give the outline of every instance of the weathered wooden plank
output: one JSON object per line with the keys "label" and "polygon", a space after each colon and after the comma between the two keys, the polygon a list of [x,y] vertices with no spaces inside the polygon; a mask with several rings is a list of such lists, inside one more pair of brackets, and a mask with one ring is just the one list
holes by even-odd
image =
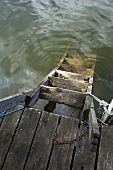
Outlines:
{"label": "weathered wooden plank", "polygon": [[48,83],[48,77],[53,76],[55,75],[56,69],[53,69],[40,83],[39,85],[28,94],[26,95],[25,102],[25,106],[28,107],[31,105],[29,104],[34,105],[35,104],[38,99],[38,98],[40,91],[40,85],[47,85]]}
{"label": "weathered wooden plank", "polygon": [[9,148],[14,134],[19,120],[21,116],[21,111],[16,112],[18,113],[12,113],[11,115],[7,115],[4,119],[0,127],[0,170],[1,168],[1,167],[7,154]]}
{"label": "weathered wooden plank", "polygon": [[83,110],[83,115],[82,113],[83,117],[83,120],[88,120],[89,113],[90,107],[92,100],[93,99],[89,96],[86,96],[86,97]]}
{"label": "weathered wooden plank", "polygon": [[60,103],[65,104],[76,107],[77,108],[82,109],[83,107],[86,95],[87,94],[75,91],[65,89],[53,87],[43,86],[42,84],[39,97],[42,99],[45,99],[56,102],[56,103]]}
{"label": "weathered wooden plank", "polygon": [[[85,99],[83,112],[86,111],[87,111],[88,114],[86,119],[84,118],[82,119],[87,120],[88,120],[89,112],[92,100],[92,97],[87,95]],[[84,112],[83,115],[84,117]]]}
{"label": "weathered wooden plank", "polygon": [[90,96],[86,96],[83,109],[82,110],[79,116],[79,122],[81,123],[82,120],[89,121],[89,111],[92,99]]}
{"label": "weathered wooden plank", "polygon": [[49,77],[49,85],[51,85],[53,87],[58,87],[70,90],[78,91],[82,92],[86,92],[88,87],[88,83],[79,82],[79,81],[75,79],[75,80],[64,79],[62,78],[53,77]]}
{"label": "weathered wooden plank", "polygon": [[7,97],[3,99],[0,99],[0,113],[3,113],[1,112],[6,111],[14,107],[25,100],[26,95],[30,92],[28,90],[27,92],[19,94],[16,94],[12,96]]}
{"label": "weathered wooden plank", "polygon": [[99,149],[99,153],[97,166],[97,170],[112,170],[113,168],[113,134],[112,136],[113,132],[113,127],[112,125],[110,126],[103,126],[101,130],[101,136]]}
{"label": "weathered wooden plank", "polygon": [[[81,139],[77,142],[76,151],[74,159],[73,168],[71,169],[76,170],[83,170],[81,169],[88,170],[93,170],[95,166],[95,164],[96,152],[91,152],[90,149],[89,137],[88,134],[86,135]],[[86,130],[86,129],[82,124],[80,128],[81,129],[80,131],[80,135],[84,133]]]}
{"label": "weathered wooden plank", "polygon": [[14,107],[20,103],[25,101],[26,99],[26,103],[32,102],[30,103],[31,105],[35,104],[36,100],[37,101],[40,90],[40,85],[44,84],[47,85],[48,83],[48,76],[51,76],[55,74],[56,69],[53,69],[39,84],[37,87],[32,90],[30,90],[24,93],[18,94],[16,94],[12,96],[10,96],[0,100],[0,113],[13,107]]}
{"label": "weathered wooden plank", "polygon": [[[49,167],[48,169],[51,170],[58,170],[63,169],[61,170],[66,170],[70,169],[71,165],[72,157],[74,149],[74,143],[70,144],[62,144],[54,145],[54,146],[50,162]],[[61,121],[58,127],[57,128],[58,141],[60,142],[71,141],[71,140],[76,138],[77,129],[78,125],[78,121],[75,119],[70,118],[66,117],[62,117],[61,120]]]}
{"label": "weathered wooden plank", "polygon": [[[86,96],[84,104],[83,110],[81,114],[80,121],[83,119],[84,120],[88,120],[89,112],[92,101],[92,100],[91,96],[87,95],[89,96]],[[91,93],[92,93],[93,82],[93,78],[91,77],[89,77],[89,81],[88,88],[87,87],[86,92]]]}
{"label": "weathered wooden plank", "polygon": [[12,170],[22,170],[23,168],[24,162],[25,164],[26,157],[28,153],[35,131],[36,127],[40,118],[41,112],[37,110],[33,109],[29,109],[25,111],[22,117],[20,122],[16,133],[10,149],[8,153],[7,158],[3,167],[3,170],[11,169]]}
{"label": "weathered wooden plank", "polygon": [[28,159],[27,163],[25,167],[25,170],[35,170],[40,169],[38,170],[46,169],[50,154],[51,154],[52,145],[52,141],[53,135],[54,134],[58,123],[59,117],[58,115],[52,114],[45,112],[43,112],[41,118],[33,143]]}
{"label": "weathered wooden plank", "polygon": [[1,126],[3,118],[1,116],[0,121],[0,126]]}
{"label": "weathered wooden plank", "polygon": [[98,144],[98,139],[100,136],[99,128],[96,117],[96,113],[95,113],[93,101],[92,102],[90,107],[89,116],[89,135],[90,143],[96,145]]}
{"label": "weathered wooden plank", "polygon": [[59,78],[70,79],[71,80],[75,80],[75,79],[79,81],[79,82],[83,82],[84,84],[84,82],[88,83],[89,81],[90,76],[82,74],[74,73],[66,71],[58,70],[56,70],[56,74]]}

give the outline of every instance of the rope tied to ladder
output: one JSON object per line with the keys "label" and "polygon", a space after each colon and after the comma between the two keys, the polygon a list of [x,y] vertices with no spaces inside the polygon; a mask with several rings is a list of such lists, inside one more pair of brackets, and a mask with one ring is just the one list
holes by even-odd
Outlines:
{"label": "rope tied to ladder", "polygon": [[90,96],[98,102],[99,102],[99,106],[98,110],[99,112],[102,108],[103,106],[103,111],[104,109],[103,114],[102,118],[103,122],[107,123],[109,120],[112,115],[113,117],[113,98],[110,104],[103,100],[101,100],[94,95],[90,93],[87,92],[86,94],[90,95]]}
{"label": "rope tied to ladder", "polygon": [[109,103],[105,102],[107,101],[101,100],[99,98],[92,94],[88,92],[85,93],[89,95],[90,95],[90,96],[98,102],[99,102],[99,106],[102,107],[102,106],[105,107],[109,106]]}

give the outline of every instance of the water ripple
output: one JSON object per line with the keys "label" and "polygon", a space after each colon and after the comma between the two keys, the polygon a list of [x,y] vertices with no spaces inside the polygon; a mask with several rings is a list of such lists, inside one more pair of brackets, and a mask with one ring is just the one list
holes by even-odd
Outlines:
{"label": "water ripple", "polygon": [[[9,94],[12,94],[20,90],[23,90],[27,88],[31,88],[35,87],[40,80],[56,65],[60,58],[67,49],[70,44],[72,50],[76,51],[78,54],[87,55],[97,55],[97,69],[96,73],[97,77],[97,82],[101,80],[101,83],[105,84],[106,89],[112,90],[112,88],[108,87],[106,82],[110,81],[110,85],[111,87],[113,83],[111,72],[111,64],[113,60],[113,2],[110,0],[97,0],[93,1],[89,0],[77,0],[79,1],[71,0],[18,0],[20,1],[14,0],[0,0],[0,33],[1,31],[0,38],[0,82],[0,98]],[[110,70],[108,76],[104,68]],[[101,65],[102,69],[98,69]],[[104,67],[102,65],[103,62]]]}

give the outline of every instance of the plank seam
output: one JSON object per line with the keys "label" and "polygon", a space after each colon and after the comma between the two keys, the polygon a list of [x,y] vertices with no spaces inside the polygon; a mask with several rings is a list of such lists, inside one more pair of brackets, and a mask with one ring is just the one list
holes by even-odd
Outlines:
{"label": "plank seam", "polygon": [[4,119],[4,117],[1,118],[0,126],[0,128]]}
{"label": "plank seam", "polygon": [[23,167],[23,170],[25,169],[29,155],[32,147],[35,136],[38,128],[39,124],[42,114],[42,112],[40,112],[40,116],[36,126],[34,134],[30,145],[29,150],[26,157]]}
{"label": "plank seam", "polygon": [[74,160],[76,149],[75,145],[73,151],[72,156],[70,167],[70,170],[72,170],[73,166]]}
{"label": "plank seam", "polygon": [[[70,170],[72,170],[73,169],[74,159],[76,151],[77,140],[74,145],[74,149],[73,150],[71,162],[70,166]],[[77,129],[76,134],[76,138],[78,138],[79,137],[81,124],[80,120],[79,120]]]}
{"label": "plank seam", "polygon": [[12,144],[16,133],[20,122],[23,114],[23,110],[22,112],[19,119],[16,127],[13,135],[10,143],[7,151],[5,157],[1,166],[1,170],[2,170],[5,164],[5,162],[7,158],[8,154]]}
{"label": "plank seam", "polygon": [[102,128],[100,126],[99,132],[100,130],[100,136],[98,140],[98,142],[96,154],[94,167],[94,170],[97,170],[98,159],[99,155],[99,149],[101,136],[101,132]]}
{"label": "plank seam", "polygon": [[[48,170],[51,159],[53,150],[54,149],[54,145],[53,143],[50,151],[50,154],[48,160],[46,170]],[[58,123],[56,127],[55,132],[57,132],[58,127],[61,121],[61,117],[59,117]]]}

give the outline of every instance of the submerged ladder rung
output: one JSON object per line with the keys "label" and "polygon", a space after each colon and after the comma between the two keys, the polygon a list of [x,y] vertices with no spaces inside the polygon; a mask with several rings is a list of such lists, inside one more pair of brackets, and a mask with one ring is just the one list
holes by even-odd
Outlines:
{"label": "submerged ladder rung", "polygon": [[75,80],[75,79],[79,81],[80,82],[84,82],[82,83],[86,82],[89,82],[89,78],[92,77],[87,75],[82,74],[74,73],[67,71],[56,70],[56,73],[57,77],[66,79]]}

